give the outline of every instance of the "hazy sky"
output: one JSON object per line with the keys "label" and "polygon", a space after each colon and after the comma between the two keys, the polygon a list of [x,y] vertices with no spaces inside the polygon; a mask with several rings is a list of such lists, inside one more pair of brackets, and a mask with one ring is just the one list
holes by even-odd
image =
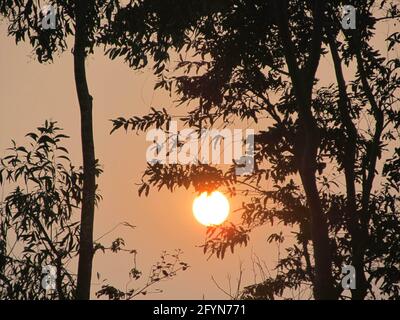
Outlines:
{"label": "hazy sky", "polygon": [[[137,185],[146,166],[145,152],[149,144],[145,139],[145,135],[125,134],[122,130],[110,135],[111,124],[109,120],[121,116],[144,115],[153,107],[165,107],[170,110],[174,103],[164,92],[153,90],[155,80],[150,70],[134,71],[120,61],[109,61],[100,50],[96,54],[89,57],[87,63],[87,72],[90,91],[94,99],[94,128],[96,155],[105,170],[99,181],[100,191],[104,199],[96,211],[95,224],[95,236],[100,236],[119,223],[125,221],[137,226],[135,230],[119,228],[104,240],[108,243],[119,235],[126,239],[127,247],[138,249],[138,266],[146,275],[151,266],[158,258],[162,250],[172,251],[178,247],[184,251],[183,260],[192,267],[170,281],[162,283],[156,288],[164,289],[164,293],[145,297],[145,298],[178,299],[225,298],[223,294],[210,279],[212,275],[224,288],[228,289],[227,274],[232,275],[232,286],[236,285],[240,261],[244,262],[243,284],[252,284],[254,280],[251,262],[252,253],[256,254],[271,267],[277,261],[277,251],[275,245],[267,245],[266,238],[273,230],[267,226],[252,233],[249,246],[235,251],[235,255],[229,254],[222,261],[215,258],[207,260],[198,246],[204,242],[205,230],[193,217],[191,207],[195,195],[193,190],[178,189],[175,193],[153,190],[148,197],[138,198]],[[5,24],[0,23],[0,157],[13,139],[24,144],[24,135],[43,123],[47,119],[57,120],[66,133],[71,136],[67,144],[73,163],[81,165],[81,150],[79,128],[79,109],[76,96],[73,72],[72,55],[69,50],[57,58],[53,64],[40,65],[30,54],[31,48],[23,43],[16,47],[14,39],[6,37]],[[110,253],[105,255],[98,253],[95,258],[93,283],[97,283],[96,272],[113,284],[123,288],[128,279],[128,272],[131,266],[130,256]],[[323,58],[317,75],[325,83],[333,78],[332,64],[328,58]],[[377,42],[383,42],[390,29],[383,26],[378,32]],[[230,199],[231,205],[231,218],[236,215],[232,210],[239,207],[242,199]],[[92,293],[99,287],[94,284]]]}
{"label": "hazy sky", "polygon": [[[163,289],[164,293],[145,297],[165,299],[225,298],[224,294],[212,282],[211,275],[224,287],[228,288],[227,274],[232,275],[232,285],[236,287],[240,261],[245,261],[243,284],[252,284],[254,278],[250,258],[253,251],[271,267],[277,258],[275,246],[266,246],[267,228],[253,233],[250,245],[246,248],[235,251],[234,255],[228,254],[223,261],[212,258],[208,261],[198,246],[204,242],[205,230],[193,217],[191,207],[195,195],[193,190],[180,189],[173,193],[153,190],[148,197],[138,197],[135,183],[139,182],[146,165],[145,152],[149,144],[145,139],[145,135],[126,134],[122,131],[110,135],[111,124],[109,120],[120,116],[144,115],[153,107],[172,107],[173,103],[166,93],[153,90],[155,80],[149,69],[134,71],[120,61],[110,61],[99,51],[87,59],[89,88],[94,99],[94,128],[96,153],[105,171],[99,181],[100,191],[104,199],[96,211],[95,224],[95,236],[100,236],[120,222],[127,221],[137,226],[135,230],[120,228],[103,240],[108,243],[118,236],[125,238],[128,247],[138,249],[138,266],[146,275],[151,266],[158,258],[162,250],[173,251],[176,247],[184,250],[183,259],[192,267],[170,281],[162,283],[156,287]],[[27,142],[23,135],[33,130],[47,119],[56,120],[70,137],[67,146],[74,164],[81,165],[81,150],[79,130],[79,109],[76,96],[73,74],[72,54],[68,51],[57,58],[53,64],[40,65],[31,55],[31,48],[25,44],[15,45],[13,38],[6,37],[6,29],[4,23],[0,25],[0,156],[4,156],[5,148],[10,147],[10,140],[14,139],[19,143]],[[111,283],[121,287],[127,282],[129,269],[132,265],[130,256],[122,254],[99,254],[95,256],[93,283],[98,282],[95,275],[97,271]],[[230,200],[232,209],[240,207],[240,199]]]}

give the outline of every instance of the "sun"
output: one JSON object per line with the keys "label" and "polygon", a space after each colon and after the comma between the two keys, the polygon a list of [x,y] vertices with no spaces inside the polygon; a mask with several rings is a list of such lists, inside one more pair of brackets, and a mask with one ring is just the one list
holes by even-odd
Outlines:
{"label": "sun", "polygon": [[193,203],[193,211],[194,215],[198,222],[206,226],[218,225],[224,222],[228,216],[230,208],[229,203],[227,199],[220,191],[215,191],[208,195],[207,192],[203,192],[200,196],[196,197]]}

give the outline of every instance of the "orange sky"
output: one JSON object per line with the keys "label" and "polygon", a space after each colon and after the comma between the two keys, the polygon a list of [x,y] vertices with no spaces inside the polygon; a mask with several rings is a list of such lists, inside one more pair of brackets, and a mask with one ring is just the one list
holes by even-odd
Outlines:
{"label": "orange sky", "polygon": [[[164,92],[153,90],[154,78],[148,69],[137,72],[133,71],[120,61],[110,61],[98,50],[97,54],[88,58],[88,78],[91,93],[94,99],[94,122],[96,157],[100,159],[105,171],[99,180],[100,191],[104,198],[96,212],[95,235],[100,236],[119,222],[126,221],[137,226],[135,230],[121,228],[106,238],[109,242],[118,236],[125,238],[128,247],[138,249],[138,265],[145,275],[163,250],[173,250],[180,247],[184,252],[183,259],[192,267],[175,278],[156,287],[163,289],[164,293],[145,297],[165,299],[225,298],[224,294],[211,281],[211,275],[224,287],[228,288],[227,275],[231,274],[233,287],[239,272],[239,261],[244,260],[244,284],[252,284],[254,278],[250,259],[252,251],[267,261],[270,267],[277,260],[275,246],[266,246],[266,229],[254,233],[249,247],[235,251],[234,255],[228,254],[223,261],[213,258],[208,261],[198,246],[204,242],[205,229],[193,217],[191,207],[195,193],[181,189],[172,194],[166,191],[151,192],[148,198],[138,198],[136,183],[140,181],[141,175],[146,166],[145,153],[148,144],[144,135],[126,134],[122,131],[110,135],[110,119],[120,116],[145,115],[152,106],[171,107],[173,103]],[[29,45],[21,44],[16,46],[13,39],[6,37],[6,27],[0,24],[0,156],[4,155],[5,148],[9,147],[11,138],[20,143],[25,143],[24,135],[43,123],[47,119],[57,120],[71,138],[67,145],[74,163],[81,164],[79,128],[79,114],[73,76],[72,55],[68,50],[52,64],[41,65],[31,57]],[[97,271],[114,285],[123,286],[128,279],[128,271],[131,266],[130,256],[110,254],[104,255],[99,253],[95,258],[93,283],[97,282],[95,275]],[[231,207],[238,208],[240,201],[231,199]]]}
{"label": "orange sky", "polygon": [[[135,230],[121,228],[105,239],[111,241],[119,235],[126,239],[127,247],[138,249],[138,267],[146,274],[163,250],[181,248],[184,252],[183,260],[192,266],[171,281],[163,283],[156,287],[163,289],[164,293],[144,298],[177,299],[225,298],[224,294],[212,283],[212,275],[224,288],[228,288],[227,275],[231,274],[233,287],[239,272],[239,262],[244,261],[244,284],[253,284],[254,278],[250,258],[253,252],[266,261],[269,267],[273,266],[277,259],[276,245],[267,245],[265,240],[272,230],[269,226],[252,233],[250,245],[246,248],[237,250],[234,255],[228,254],[223,261],[213,258],[208,261],[198,246],[204,242],[205,228],[194,219],[191,208],[194,195],[193,190],[180,189],[173,193],[153,190],[148,197],[138,198],[136,183],[140,181],[141,175],[146,166],[145,153],[148,144],[144,135],[125,134],[122,130],[110,135],[111,124],[109,120],[121,116],[142,115],[147,113],[151,107],[172,107],[173,103],[166,93],[153,90],[154,78],[150,70],[133,71],[120,61],[110,61],[99,51],[87,59],[89,88],[94,99],[94,122],[96,155],[105,170],[99,181],[100,191],[104,198],[96,212],[95,235],[100,236],[120,222],[127,221],[137,226]],[[10,144],[10,138],[23,143],[25,134],[40,125],[47,119],[57,120],[71,138],[67,145],[74,163],[81,164],[81,150],[79,132],[79,113],[73,76],[72,55],[68,50],[52,64],[41,65],[30,56],[30,47],[24,44],[17,46],[12,38],[6,37],[6,27],[0,23],[0,157]],[[128,271],[131,266],[130,257],[120,254],[99,254],[95,257],[93,283],[97,282],[95,275],[97,271],[111,283],[123,287],[128,279]],[[325,83],[333,77],[332,64],[328,57],[323,59],[317,75]],[[377,33],[379,42],[384,40],[388,32],[384,25]],[[231,207],[236,210],[240,204],[240,199],[231,200]],[[94,284],[92,294],[98,288]]]}

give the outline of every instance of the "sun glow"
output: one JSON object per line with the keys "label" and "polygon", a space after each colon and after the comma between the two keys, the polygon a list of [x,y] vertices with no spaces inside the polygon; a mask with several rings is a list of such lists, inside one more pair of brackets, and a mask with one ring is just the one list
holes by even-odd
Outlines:
{"label": "sun glow", "polygon": [[198,222],[206,226],[218,225],[224,222],[228,216],[230,207],[227,199],[220,191],[215,191],[208,195],[207,192],[204,192],[194,200],[193,205],[193,211],[194,215]]}

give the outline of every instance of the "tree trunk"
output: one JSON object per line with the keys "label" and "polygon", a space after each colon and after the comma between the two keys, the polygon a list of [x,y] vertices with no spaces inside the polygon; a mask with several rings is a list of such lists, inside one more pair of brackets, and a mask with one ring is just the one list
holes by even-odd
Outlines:
{"label": "tree trunk", "polygon": [[76,4],[75,12],[76,16],[76,28],[74,48],[74,70],[76,89],[79,103],[81,119],[81,135],[83,162],[83,189],[81,215],[80,238],[80,243],[78,269],[76,298],[82,300],[86,300],[90,298],[90,292],[93,252],[93,233],[94,217],[95,195],[96,184],[95,179],[95,157],[93,131],[92,108],[92,98],[89,92],[86,76],[85,65],[85,59],[86,55],[85,50],[87,42],[86,14],[88,7],[88,2],[85,0],[78,0]]}
{"label": "tree trunk", "polygon": [[[364,93],[368,100],[371,107],[371,110],[375,120],[375,131],[374,133],[366,167],[364,168],[368,173],[362,181],[361,214],[360,243],[360,258],[364,259],[366,249],[369,236],[370,212],[369,205],[372,188],[375,177],[376,166],[379,153],[379,146],[381,142],[381,137],[384,127],[384,113],[377,103],[372,91],[371,87],[369,84],[367,74],[365,70],[363,58],[361,52],[361,36],[358,34],[358,46],[356,54],[356,58],[361,81]],[[366,283],[362,283],[360,289],[356,291],[354,298],[358,299],[366,296],[369,284],[365,282]]]}
{"label": "tree trunk", "polygon": [[303,68],[299,68],[296,57],[296,50],[291,38],[288,13],[288,0],[275,0],[274,4],[277,18],[278,29],[285,57],[299,110],[299,129],[295,149],[295,156],[311,215],[311,231],[314,250],[315,269],[314,284],[314,298],[319,300],[334,299],[338,296],[335,292],[332,274],[332,260],[329,239],[327,221],[323,211],[316,183],[317,153],[320,140],[316,122],[311,110],[312,92],[313,84],[321,54],[323,19],[324,10],[323,2],[315,1],[313,8],[313,22],[312,39],[308,59]]}
{"label": "tree trunk", "polygon": [[299,134],[299,140],[295,152],[302,183],[304,188],[311,216],[311,234],[314,251],[315,269],[315,274],[313,280],[314,288],[314,298],[318,300],[329,300],[336,299],[332,274],[332,265],[331,249],[329,241],[327,220],[322,207],[316,182],[316,159],[319,142],[318,129],[312,120],[311,122],[300,121],[301,128]]}
{"label": "tree trunk", "polygon": [[338,104],[341,117],[346,133],[346,137],[343,164],[345,172],[347,203],[347,207],[348,229],[351,235],[352,257],[352,263],[356,272],[356,289],[352,290],[352,300],[363,300],[367,293],[368,286],[364,270],[364,250],[362,244],[363,242],[359,214],[356,201],[355,176],[356,151],[357,135],[357,130],[351,119],[350,112],[350,102],[346,90],[346,85],[341,64],[341,59],[339,55],[336,41],[330,33],[328,33],[329,46],[330,48],[339,90],[339,100]]}

